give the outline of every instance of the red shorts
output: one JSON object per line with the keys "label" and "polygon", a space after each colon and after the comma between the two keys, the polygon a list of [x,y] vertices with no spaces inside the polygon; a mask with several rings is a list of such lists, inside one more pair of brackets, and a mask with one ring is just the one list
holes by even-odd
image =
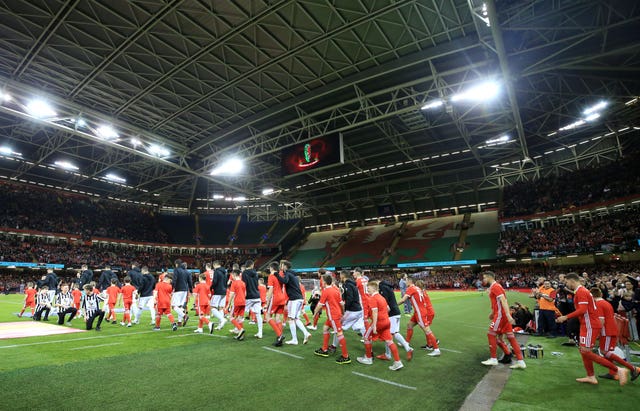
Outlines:
{"label": "red shorts", "polygon": [[133,301],[123,301],[124,310],[127,311],[129,311],[130,310],[133,303]]}
{"label": "red shorts", "polygon": [[170,307],[166,307],[160,308],[162,307],[157,307],[156,312],[157,315],[167,315],[171,314],[171,309]]}
{"label": "red shorts", "polygon": [[284,310],[285,306],[283,305],[274,305],[272,304],[269,310],[269,312],[271,315],[278,314],[284,314]]}
{"label": "red shorts", "polygon": [[428,313],[427,318],[427,326],[430,326],[432,323],[435,316],[435,314],[429,315]]}
{"label": "red shorts", "polygon": [[595,343],[598,337],[601,333],[601,328],[588,328],[582,325],[581,325],[580,329],[579,340],[579,346],[581,347],[590,349],[595,347]]}
{"label": "red shorts", "polygon": [[512,333],[513,333],[513,329],[511,324],[505,319],[503,319],[498,323],[492,321],[490,324],[489,331],[499,335],[503,334]]}
{"label": "red shorts", "polygon": [[336,320],[327,319],[324,325],[328,327],[333,329],[336,333],[342,332],[342,326],[341,321],[340,319]]}
{"label": "red shorts", "polygon": [[422,326],[428,326],[430,323],[426,314],[422,316],[422,313],[419,313],[414,310],[414,312],[410,320],[410,322],[421,325]]}
{"label": "red shorts", "polygon": [[599,346],[600,352],[601,352],[603,356],[605,353],[614,351],[617,345],[617,336],[600,336],[599,339]]}
{"label": "red shorts", "polygon": [[35,301],[27,301],[26,303],[25,301],[24,307],[35,308],[36,304]]}
{"label": "red shorts", "polygon": [[201,315],[209,315],[210,313],[210,305],[200,305],[198,308],[198,314]]}
{"label": "red shorts", "polygon": [[374,341],[378,340],[385,341],[389,341],[393,339],[390,332],[390,324],[388,321],[387,323],[377,324],[376,330],[378,334],[373,334],[373,328],[369,324],[363,337],[365,341]]}
{"label": "red shorts", "polygon": [[232,315],[234,316],[232,317],[244,317],[245,307],[245,305],[240,305],[242,306],[234,306]]}
{"label": "red shorts", "polygon": [[115,303],[108,303],[108,305],[109,311],[113,311],[115,307]]}

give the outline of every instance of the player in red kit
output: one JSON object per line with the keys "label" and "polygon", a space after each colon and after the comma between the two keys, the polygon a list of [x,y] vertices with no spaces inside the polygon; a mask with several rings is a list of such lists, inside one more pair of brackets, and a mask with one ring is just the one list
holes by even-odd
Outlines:
{"label": "player in red kit", "polygon": [[360,302],[363,309],[364,316],[366,321],[370,312],[368,305],[368,299],[366,294],[367,286],[368,279],[362,275],[362,268],[356,267],[353,273],[359,293],[360,297]]}
{"label": "player in red kit", "polygon": [[414,311],[413,315],[407,325],[407,330],[406,341],[410,344],[413,334],[413,328],[417,325],[422,329],[425,334],[427,345],[432,347],[433,351],[427,355],[436,357],[441,355],[437,339],[430,328],[430,322],[435,315],[431,302],[425,298],[424,292],[414,282],[413,277],[408,277],[406,280],[408,288],[398,304],[401,305],[406,301],[410,301]]}
{"label": "player in red kit", "polygon": [[154,330],[159,332],[162,315],[166,315],[172,325],[172,330],[177,331],[177,324],[174,317],[171,312],[171,298],[173,291],[172,283],[173,277],[171,273],[167,273],[160,282],[157,283],[154,292],[154,299],[156,302],[156,317]]}
{"label": "player in red kit", "polygon": [[109,311],[109,315],[106,320],[111,322],[112,324],[116,324],[117,320],[115,312],[115,306],[118,300],[119,295],[121,291],[117,285],[117,281],[114,277],[111,281],[111,284],[105,291],[108,297],[107,302],[108,309]]}
{"label": "player in red kit", "polygon": [[391,352],[394,362],[388,369],[395,371],[403,368],[403,364],[400,360],[398,350],[396,345],[393,341],[390,329],[391,324],[388,313],[389,307],[383,296],[379,294],[379,284],[376,280],[367,284],[367,289],[369,296],[368,301],[368,305],[370,312],[368,316],[370,319],[367,329],[363,337],[366,351],[365,357],[358,357],[356,361],[369,366],[373,363],[372,339],[383,340]]}
{"label": "player in red kit", "polygon": [[121,325],[125,325],[128,327],[132,327],[131,320],[131,308],[137,292],[136,288],[131,284],[131,279],[128,275],[124,279],[124,285],[121,289],[122,298],[123,302],[124,312],[123,322],[121,322]]}
{"label": "player in red kit", "polygon": [[273,345],[276,346],[282,346],[284,339],[283,331],[284,307],[286,300],[286,296],[284,290],[284,285],[279,282],[276,277],[279,271],[279,264],[276,262],[272,262],[269,266],[270,275],[268,276],[267,289],[267,302],[266,321],[272,328],[276,334],[277,338]]}
{"label": "player in red kit", "polygon": [[501,285],[495,281],[495,274],[490,271],[483,272],[483,282],[489,286],[489,294],[492,311],[490,315],[491,322],[488,333],[488,337],[491,357],[481,363],[485,365],[493,366],[498,364],[497,355],[497,345],[504,351],[505,356],[511,355],[511,352],[506,344],[497,337],[502,335],[506,335],[512,347],[514,353],[517,359],[516,363],[509,367],[513,369],[525,369],[526,365],[523,359],[522,352],[513,332],[512,326],[515,322],[511,316],[505,292]]}
{"label": "player in red kit", "polygon": [[235,339],[240,341],[244,340],[245,330],[243,326],[246,300],[246,288],[245,284],[241,279],[241,274],[239,270],[232,270],[233,281],[230,288],[229,301],[227,310],[231,312],[231,322],[239,331]]}
{"label": "player in red kit", "polygon": [[71,292],[73,299],[74,308],[76,308],[77,312],[77,317],[82,317],[82,314],[80,310],[81,304],[82,295],[82,291],[79,288],[79,284],[75,283],[74,282],[73,289]]}
{"label": "player in red kit", "polygon": [[598,380],[595,376],[593,361],[601,365],[608,368],[612,373],[616,373],[621,386],[627,384],[629,371],[624,368],[618,368],[609,360],[592,352],[597,338],[601,332],[602,325],[599,318],[596,305],[591,294],[586,288],[581,285],[580,278],[577,273],[570,273],[565,276],[565,284],[571,290],[573,290],[575,311],[567,315],[561,316],[556,319],[556,323],[561,323],[566,321],[571,318],[578,318],[580,323],[579,344],[580,352],[587,375],[586,377],[576,379],[577,382],[593,384],[598,384]]}
{"label": "player in red kit", "polygon": [[207,282],[208,274],[206,272],[199,275],[199,282],[193,289],[193,293],[195,296],[195,305],[196,305],[199,318],[199,323],[198,328],[193,332],[198,333],[203,333],[203,325],[207,324],[210,334],[212,331],[213,323],[210,322],[209,318],[211,310],[210,307],[211,297],[210,286]]}
{"label": "player in red kit", "polygon": [[28,306],[31,310],[31,314],[33,318],[35,310],[36,304],[36,297],[37,291],[34,287],[34,285],[32,282],[28,282],[25,291],[25,295],[24,304],[22,309],[18,316],[18,317],[22,317],[23,313]]}
{"label": "player in red kit", "polygon": [[309,317],[305,310],[306,302],[306,289],[300,280],[299,276],[298,279],[301,293],[303,297],[303,302],[301,310],[302,310],[302,316],[304,317],[305,321],[305,326],[307,326],[311,325],[311,322]]}
{"label": "player in red kit", "polygon": [[328,357],[329,353],[328,349],[330,334],[329,330],[333,329],[337,336],[339,345],[343,354],[335,362],[339,364],[350,364],[351,360],[348,354],[345,338],[343,334],[341,320],[344,307],[344,303],[342,300],[340,290],[336,287],[332,285],[333,281],[333,277],[329,274],[324,274],[321,280],[323,287],[320,300],[315,310],[314,315],[320,313],[324,307],[326,312],[327,318],[323,328],[323,346],[319,349],[315,350],[314,354],[323,357]]}
{"label": "player in red kit", "polygon": [[[622,365],[631,371],[631,380],[634,381],[640,376],[640,367],[636,367],[622,358],[615,354],[615,350],[617,343],[618,330],[614,316],[614,310],[611,304],[602,298],[602,291],[598,288],[592,288],[590,291],[594,299],[597,309],[599,317],[603,326],[599,340],[599,349],[601,354],[606,358],[615,363]],[[611,379],[618,379],[616,374],[611,371],[607,374],[601,375],[600,378]]]}

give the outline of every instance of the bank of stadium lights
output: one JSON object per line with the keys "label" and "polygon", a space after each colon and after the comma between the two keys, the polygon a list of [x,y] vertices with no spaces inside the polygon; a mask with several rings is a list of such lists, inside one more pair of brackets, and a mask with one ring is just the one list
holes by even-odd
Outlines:
{"label": "bank of stadium lights", "polygon": [[572,123],[566,125],[553,132],[547,134],[547,137],[551,137],[555,135],[559,132],[565,131],[572,130],[585,125],[588,123],[593,122],[600,118],[603,110],[607,107],[609,103],[603,100],[591,106],[586,108],[582,113],[582,118]]}
{"label": "bank of stadium lights", "polygon": [[126,179],[117,175],[113,173],[109,173],[105,175],[105,179],[116,182],[121,183],[126,183]]}
{"label": "bank of stadium lights", "polygon": [[234,197],[233,196],[232,201],[240,202],[243,202],[247,200],[248,199],[244,196],[236,196],[238,197]]}
{"label": "bank of stadium lights", "polygon": [[56,112],[51,105],[44,100],[40,99],[35,99],[28,102],[25,107],[27,113],[33,117],[40,119],[52,118],[57,116]]}
{"label": "bank of stadium lights", "polygon": [[54,164],[55,165],[60,168],[65,170],[76,171],[80,169],[77,166],[70,162],[65,160],[58,160],[60,161],[55,161]]}
{"label": "bank of stadium lights", "polygon": [[3,91],[1,92],[0,93],[0,100],[3,102],[8,102],[12,100],[12,96],[8,93]]}
{"label": "bank of stadium lights", "polygon": [[95,132],[97,137],[107,140],[113,140],[119,138],[119,134],[118,133],[112,126],[108,125],[102,125],[97,128]]}
{"label": "bank of stadium lights", "polygon": [[9,157],[21,157],[22,155],[22,153],[17,152],[13,151],[13,149],[7,146],[0,146],[0,155],[1,155]]}
{"label": "bank of stadium lights", "polygon": [[244,163],[240,159],[236,158],[229,158],[217,167],[212,170],[210,174],[214,176],[231,176],[240,174],[244,168]]}
{"label": "bank of stadium lights", "polygon": [[142,143],[139,139],[135,138],[131,138],[130,142],[133,147],[136,148],[142,144]]}
{"label": "bank of stadium lights", "polygon": [[[500,84],[496,81],[485,81],[453,95],[448,98],[448,100],[454,103],[477,102],[492,100],[499,95],[501,88]],[[423,110],[431,110],[436,109],[444,105],[445,101],[442,99],[435,99],[424,104],[421,108]]]}
{"label": "bank of stadium lights", "polygon": [[162,146],[155,144],[150,144],[147,148],[147,150],[150,154],[160,158],[167,157],[170,155],[170,151],[166,148]]}
{"label": "bank of stadium lights", "polygon": [[273,194],[275,190],[272,188],[264,188],[262,191],[262,195],[266,196],[269,195]]}
{"label": "bank of stadium lights", "polygon": [[481,148],[485,148],[497,146],[507,144],[512,142],[513,141],[510,136],[505,134],[499,137],[491,139],[486,140],[484,145],[478,147]]}

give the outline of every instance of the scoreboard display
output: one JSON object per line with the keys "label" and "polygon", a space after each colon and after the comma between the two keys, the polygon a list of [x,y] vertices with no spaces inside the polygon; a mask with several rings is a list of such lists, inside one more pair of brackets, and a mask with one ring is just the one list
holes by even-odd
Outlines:
{"label": "scoreboard display", "polygon": [[338,133],[333,133],[306,141],[283,149],[281,153],[283,176],[289,176],[294,175],[344,163],[344,152],[343,147],[342,134]]}

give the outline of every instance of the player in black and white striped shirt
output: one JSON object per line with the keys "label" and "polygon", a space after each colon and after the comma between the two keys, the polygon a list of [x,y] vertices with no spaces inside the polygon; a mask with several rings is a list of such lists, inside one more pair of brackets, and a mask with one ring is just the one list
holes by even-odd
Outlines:
{"label": "player in black and white striped shirt", "polygon": [[34,315],[32,320],[41,321],[43,313],[45,316],[45,321],[48,321],[48,315],[52,308],[51,301],[48,294],[48,288],[46,285],[40,287],[36,299],[36,303],[37,303]]}
{"label": "player in black and white striped shirt", "polygon": [[70,326],[73,319],[77,313],[77,309],[73,305],[73,296],[69,290],[69,286],[67,284],[63,284],[59,292],[56,297],[56,306],[58,310],[58,325],[63,325],[66,314],[70,314],[66,325]]}
{"label": "player in black and white striped shirt", "polygon": [[101,331],[100,327],[106,313],[100,309],[100,304],[105,299],[98,294],[93,293],[93,286],[89,284],[83,285],[84,295],[82,302],[82,309],[84,313],[86,324],[86,330],[92,330],[94,319],[98,318],[95,330],[97,331]]}

